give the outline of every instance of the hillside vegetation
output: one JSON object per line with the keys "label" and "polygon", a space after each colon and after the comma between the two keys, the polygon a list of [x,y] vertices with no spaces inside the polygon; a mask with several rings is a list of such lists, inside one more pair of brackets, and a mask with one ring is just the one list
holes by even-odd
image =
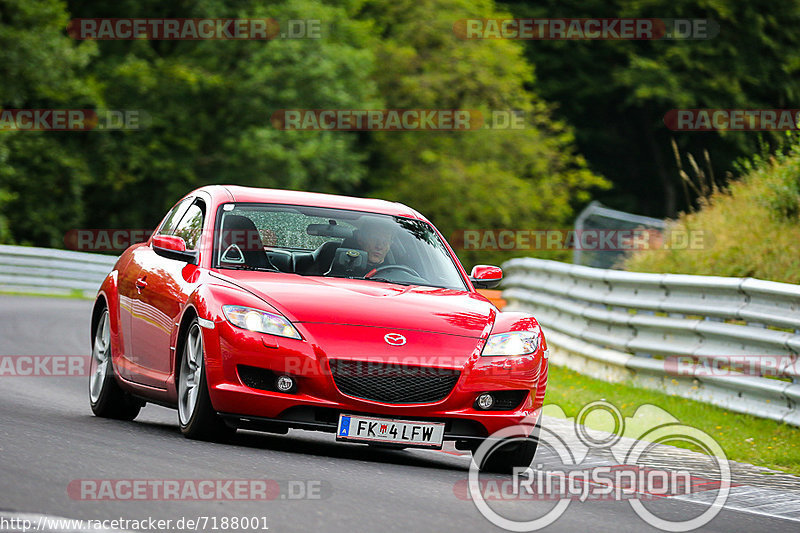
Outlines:
{"label": "hillside vegetation", "polygon": [[682,215],[670,225],[672,231],[702,234],[702,246],[639,251],[625,259],[624,269],[632,271],[747,277],[800,284],[800,141],[794,139],[787,149],[767,158],[757,158],[743,165],[740,179],[733,181],[726,190],[717,192],[704,201],[698,211]]}

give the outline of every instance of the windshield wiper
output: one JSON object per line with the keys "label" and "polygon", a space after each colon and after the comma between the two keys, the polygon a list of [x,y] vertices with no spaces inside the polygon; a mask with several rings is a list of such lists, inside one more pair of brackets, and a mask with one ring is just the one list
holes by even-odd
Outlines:
{"label": "windshield wiper", "polygon": [[236,264],[238,265],[233,265],[219,266],[219,268],[225,269],[244,270],[251,271],[274,272],[282,272],[276,268],[262,267],[246,265],[240,265]]}
{"label": "windshield wiper", "polygon": [[387,283],[391,283],[406,286],[419,285],[415,283],[409,283],[392,280],[386,278],[378,277],[366,277],[364,278],[354,278],[357,279],[362,279],[370,281],[374,281]]}
{"label": "windshield wiper", "polygon": [[369,278],[353,278],[356,279],[361,279],[377,281],[381,282],[392,283],[404,286],[408,286],[427,287],[454,290],[452,287],[431,284],[426,282],[422,283],[409,283],[391,280],[385,278],[377,277],[371,277]]}
{"label": "windshield wiper", "polygon": [[365,280],[369,281],[370,280],[380,282],[396,284],[404,286],[409,286],[428,287],[445,289],[452,290],[464,290],[462,289],[453,289],[452,287],[437,285],[427,283],[411,283],[396,281],[380,277],[372,277],[366,278],[362,277],[340,276],[324,276],[328,278],[344,279]]}

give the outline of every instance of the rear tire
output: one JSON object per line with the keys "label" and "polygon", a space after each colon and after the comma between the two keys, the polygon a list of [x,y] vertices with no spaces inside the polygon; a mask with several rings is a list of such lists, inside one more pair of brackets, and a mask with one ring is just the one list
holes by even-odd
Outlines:
{"label": "rear tire", "polygon": [[[507,438],[508,442],[495,444],[483,458],[482,464],[478,465],[481,472],[504,474],[513,474],[514,468],[526,468],[531,466],[538,447],[541,422],[540,418],[530,436]],[[472,450],[473,456],[479,446],[475,446]]]}
{"label": "rear tire", "polygon": [[228,439],[236,432],[235,428],[229,427],[215,411],[211,402],[206,379],[204,348],[201,329],[196,318],[190,323],[183,346],[183,350],[178,375],[178,414],[180,429],[184,436],[191,439],[210,441],[223,441]]}
{"label": "rear tire", "polygon": [[122,420],[134,420],[139,413],[144,403],[121,389],[114,375],[110,337],[110,322],[108,309],[104,306],[101,311],[95,330],[90,366],[89,396],[91,409],[96,416],[106,418]]}

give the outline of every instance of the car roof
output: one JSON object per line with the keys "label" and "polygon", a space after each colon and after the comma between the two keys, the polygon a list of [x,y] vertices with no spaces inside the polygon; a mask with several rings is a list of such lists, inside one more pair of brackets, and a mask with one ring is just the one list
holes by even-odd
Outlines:
{"label": "car roof", "polygon": [[370,198],[364,198],[312,192],[278,189],[260,188],[230,185],[215,185],[199,188],[195,193],[202,191],[208,193],[219,202],[266,203],[333,208],[368,212],[426,220],[420,213],[402,203]]}

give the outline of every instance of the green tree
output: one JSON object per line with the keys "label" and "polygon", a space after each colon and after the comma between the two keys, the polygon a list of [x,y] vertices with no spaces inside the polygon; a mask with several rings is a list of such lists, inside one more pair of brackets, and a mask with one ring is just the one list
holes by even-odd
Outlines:
{"label": "green tree", "polygon": [[[0,16],[4,77],[15,81],[0,88],[3,105],[22,107],[92,107],[147,113],[147,128],[124,131],[10,134],[0,142],[0,202],[5,202],[8,224],[0,220],[0,235],[23,242],[58,246],[65,231],[75,227],[153,227],[169,205],[191,188],[215,182],[382,196],[407,202],[430,216],[448,235],[459,229],[536,228],[568,225],[575,206],[587,200],[589,191],[605,184],[576,152],[572,130],[553,118],[547,103],[528,89],[537,82],[519,43],[462,41],[453,34],[453,22],[460,17],[499,15],[490,0],[425,0],[421,3],[349,0],[288,0],[278,3],[261,0],[204,0],[167,4],[154,0],[71,0],[67,6],[51,0],[5,1]],[[65,36],[68,19],[89,17],[231,17],[321,20],[325,30],[323,39],[252,41],[102,41],[81,44]],[[515,110],[526,114],[523,130],[482,130],[460,133],[281,131],[269,121],[274,112],[283,109],[358,109],[383,107],[449,109]],[[503,255],[471,254],[470,261],[502,260]]]}
{"label": "green tree", "polygon": [[792,108],[800,92],[800,56],[796,53],[800,42],[800,4],[787,0],[768,3],[755,3],[744,0],[612,0],[548,0],[537,2],[506,0],[505,4],[518,17],[711,18],[719,24],[719,34],[707,40],[611,41],[527,41],[525,48],[539,75],[534,88],[548,101],[557,103],[555,116],[577,127],[577,145],[592,167],[616,184],[611,192],[599,196],[603,202],[619,208],[659,216],[671,216],[690,205],[683,196],[669,140],[674,137],[682,151],[698,155],[708,149],[718,178],[723,178],[738,159],[758,151],[759,142],[775,143],[777,136],[747,132],[673,133],[662,123],[665,112],[675,108]]}
{"label": "green tree", "polygon": [[[314,19],[323,21],[328,29],[322,39],[276,39],[269,41],[160,41],[100,42],[101,57],[94,65],[94,75],[102,91],[105,107],[144,110],[153,118],[151,126],[140,131],[117,132],[96,138],[98,156],[94,162],[96,185],[88,200],[93,207],[88,223],[97,226],[153,227],[168,206],[189,189],[211,183],[219,183],[338,192],[352,191],[365,176],[364,155],[355,136],[339,132],[289,132],[276,129],[269,119],[279,109],[363,107],[377,92],[369,77],[374,65],[372,53],[363,43],[368,30],[367,23],[350,21],[348,8],[306,0],[289,0],[278,5],[265,2],[209,1],[189,4],[179,17],[271,17],[283,22],[288,19]],[[114,1],[99,7],[96,2],[72,2],[76,17],[112,10],[116,16],[176,16],[172,7],[158,2],[129,2],[118,6]]]}
{"label": "green tree", "polygon": [[[79,224],[84,214],[83,194],[90,177],[81,139],[76,133],[13,131],[0,131],[0,242],[20,241],[50,246],[63,246],[64,232]],[[66,36],[64,30],[69,19],[64,2],[57,0],[0,0],[0,109],[66,108],[83,108],[93,106],[95,97],[92,87],[87,82],[85,69],[96,48],[93,43],[77,44]]]}
{"label": "green tree", "polygon": [[[371,184],[384,197],[408,203],[428,215],[447,236],[466,229],[548,229],[569,226],[576,205],[588,200],[591,189],[604,186],[606,181],[589,171],[583,159],[575,152],[572,130],[552,118],[548,105],[526,87],[535,83],[534,71],[523,56],[523,49],[518,43],[499,40],[483,41],[461,40],[453,32],[454,21],[464,18],[509,16],[496,11],[492,1],[442,0],[367,1],[363,14],[376,22],[378,64],[383,65],[374,75],[388,108],[478,109],[488,118],[493,111],[520,111],[525,118],[523,129],[484,129],[462,132],[380,132],[371,136],[373,175]],[[522,252],[461,251],[459,255],[466,263],[497,262]]]}

